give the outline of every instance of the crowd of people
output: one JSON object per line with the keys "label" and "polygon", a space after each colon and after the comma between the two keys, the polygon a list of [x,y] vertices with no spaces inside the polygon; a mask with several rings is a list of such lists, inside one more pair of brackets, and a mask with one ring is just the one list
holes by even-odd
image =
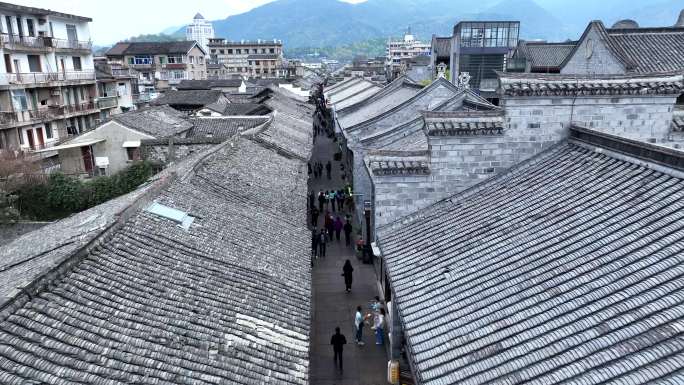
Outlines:
{"label": "crowd of people", "polygon": [[[308,206],[310,215],[311,235],[312,268],[314,259],[325,258],[328,246],[333,243],[341,244],[343,234],[345,246],[353,247],[353,235],[352,214],[354,210],[354,201],[351,184],[335,190],[310,191],[308,195]],[[353,315],[354,335],[354,342],[360,346],[364,346],[363,335],[364,328],[369,327],[375,332],[375,345],[383,345],[386,326],[385,317],[386,313],[377,295],[365,311],[361,305],[357,306]],[[332,180],[334,167],[339,167],[339,176],[343,183],[347,183],[347,170],[344,162],[340,161],[338,166],[333,165],[339,160],[337,156],[331,161],[314,161],[308,163],[308,173],[315,182],[323,179]],[[330,341],[333,348],[335,365],[341,372],[343,366],[342,349],[347,343],[347,339],[341,331],[340,327],[336,327]],[[354,268],[350,260],[346,259],[341,272],[346,293],[351,293],[353,280]],[[324,135],[334,139],[334,135],[329,128],[322,128],[317,126],[314,130],[314,142],[318,136]]]}

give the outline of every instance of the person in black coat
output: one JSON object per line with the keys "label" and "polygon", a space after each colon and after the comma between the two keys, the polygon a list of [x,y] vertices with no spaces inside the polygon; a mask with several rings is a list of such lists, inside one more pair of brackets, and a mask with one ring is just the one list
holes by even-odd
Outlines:
{"label": "person in black coat", "polygon": [[350,246],[351,242],[351,235],[353,228],[349,220],[347,220],[343,228],[345,236],[345,244],[346,246]]}
{"label": "person in black coat", "polygon": [[312,255],[314,258],[317,257],[318,251],[319,238],[320,238],[318,233],[315,227],[313,227],[312,230],[312,240],[311,238],[312,244]]}
{"label": "person in black coat", "polygon": [[341,372],[343,369],[343,358],[342,360],[343,346],[347,343],[345,336],[340,333],[340,328],[336,326],[335,333],[331,338],[330,344],[333,345],[334,357],[334,361],[336,368],[339,361],[339,368]]}
{"label": "person in black coat", "polygon": [[344,276],[345,285],[346,287],[346,291],[349,292],[351,291],[352,279],[352,273],[354,269],[353,268],[349,259],[347,259],[343,267],[343,271],[342,276]]}
{"label": "person in black coat", "polygon": [[329,160],[326,164],[327,179],[331,180],[331,174],[332,166],[330,161]]}

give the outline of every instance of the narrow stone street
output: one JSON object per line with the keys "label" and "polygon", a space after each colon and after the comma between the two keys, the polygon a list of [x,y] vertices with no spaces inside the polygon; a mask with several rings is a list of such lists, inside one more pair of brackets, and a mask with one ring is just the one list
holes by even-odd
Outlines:
{"label": "narrow stone street", "polygon": [[[343,233],[339,243],[335,240],[328,244],[326,258],[319,258],[314,261],[312,277],[313,286],[310,379],[311,385],[380,385],[386,383],[387,354],[385,345],[376,345],[374,333],[367,325],[363,330],[364,347],[355,343],[354,315],[358,305],[363,306],[364,312],[368,311],[369,303],[378,293],[373,265],[364,264],[356,258],[353,241],[351,246],[345,246]],[[338,144],[322,134],[316,138],[311,163],[318,161],[324,164],[329,160],[333,163],[331,179],[327,179],[324,169],[322,178],[316,180],[311,173],[309,180],[309,189],[316,192],[342,188],[345,184],[341,179],[340,162],[333,161],[333,155],[338,149]],[[334,366],[331,338],[338,325],[347,341],[343,355],[345,371],[341,372]],[[342,271],[342,267],[348,258],[354,267],[352,289],[351,293],[346,293]],[[324,215],[321,214],[316,228],[321,229]]]}

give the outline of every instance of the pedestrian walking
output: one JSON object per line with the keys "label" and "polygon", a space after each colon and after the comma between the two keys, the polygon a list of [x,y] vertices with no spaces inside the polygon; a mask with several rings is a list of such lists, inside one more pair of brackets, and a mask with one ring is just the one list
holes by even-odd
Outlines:
{"label": "pedestrian walking", "polygon": [[337,241],[340,242],[340,234],[343,228],[343,224],[341,219],[338,215],[335,219],[334,223],[334,227],[335,235]]}
{"label": "pedestrian walking", "polygon": [[331,338],[331,342],[329,343],[333,346],[334,356],[334,361],[336,368],[339,362],[339,367],[340,371],[343,371],[343,360],[342,356],[343,352],[343,346],[347,343],[344,335],[340,333],[340,328],[336,326],[335,333]]}
{"label": "pedestrian walking", "polygon": [[319,206],[319,212],[323,212],[323,207],[325,202],[325,198],[323,195],[323,191],[319,192],[318,200]]}
{"label": "pedestrian walking", "polygon": [[317,225],[320,212],[317,208],[317,207],[314,206],[311,211],[311,218],[312,224],[315,228]]}
{"label": "pedestrian walking", "polygon": [[327,179],[331,180],[331,172],[332,166],[330,161],[329,160],[326,164]]}
{"label": "pedestrian walking", "polygon": [[373,329],[374,329],[376,338],[376,345],[384,345],[384,328],[385,316],[385,312],[384,308],[380,308],[380,313],[375,317]]}
{"label": "pedestrian walking", "polygon": [[363,345],[364,345],[362,333],[365,321],[361,306],[357,306],[356,312],[355,315],[355,323],[354,321],[356,333],[355,339],[357,344],[362,346]]}
{"label": "pedestrian walking", "polygon": [[328,193],[328,199],[331,204],[332,212],[335,212],[336,200],[336,194],[334,190],[333,190]]}
{"label": "pedestrian walking", "polygon": [[312,227],[312,255],[315,259],[317,257],[317,253],[319,240],[318,230],[317,232],[316,227]]}
{"label": "pedestrian walking", "polygon": [[321,228],[318,239],[319,251],[319,257],[324,258],[326,255],[326,247],[327,237],[326,230]]}
{"label": "pedestrian walking", "polygon": [[343,189],[341,189],[337,191],[336,195],[337,201],[338,211],[343,211],[344,209],[345,194]]}
{"label": "pedestrian walking", "polygon": [[329,217],[329,219],[327,222],[326,229],[328,237],[328,241],[332,241],[334,236],[334,220],[331,214]]}
{"label": "pedestrian walking", "polygon": [[315,206],[315,196],[313,191],[310,191],[308,196],[309,208],[309,209],[313,209]]}
{"label": "pedestrian walking", "polygon": [[353,268],[349,259],[347,259],[343,267],[343,271],[342,276],[344,276],[345,285],[347,293],[351,292],[352,278],[352,273],[354,269]]}
{"label": "pedestrian walking", "polygon": [[348,219],[344,225],[345,243],[346,246],[350,246],[351,242],[351,235],[353,228],[349,220]]}

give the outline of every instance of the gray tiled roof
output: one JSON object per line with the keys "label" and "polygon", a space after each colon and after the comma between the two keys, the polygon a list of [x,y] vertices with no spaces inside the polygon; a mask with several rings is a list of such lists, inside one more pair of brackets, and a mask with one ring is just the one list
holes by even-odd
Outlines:
{"label": "gray tiled roof", "polygon": [[559,69],[566,58],[573,50],[577,42],[563,43],[530,42],[520,41],[515,56],[527,59],[530,63],[533,69]]}
{"label": "gray tiled roof", "polygon": [[684,77],[681,72],[644,74],[604,75],[578,75],[523,73],[503,73],[497,71],[500,85],[499,91],[507,95],[543,96],[550,95],[567,96],[574,95],[628,95],[651,94],[680,94],[684,88]]}
{"label": "gray tiled roof", "polygon": [[227,115],[268,115],[271,111],[268,107],[262,104],[254,103],[228,103],[223,110],[222,114]]}
{"label": "gray tiled roof", "polygon": [[343,129],[347,129],[368,120],[402,104],[416,95],[421,91],[422,87],[411,82],[404,78],[400,78],[395,81],[370,97],[349,107],[337,111],[338,116],[338,120]]}
{"label": "gray tiled roof", "polygon": [[[23,302],[6,309],[0,325],[0,384],[47,383],[61,385],[78,383],[101,384],[254,384],[259,383],[308,384],[310,287],[308,231],[306,227],[306,167],[303,161],[285,158],[274,151],[245,139],[240,139],[215,150],[156,194],[156,202],[190,213],[195,219],[187,232],[172,221],[144,211],[138,211],[81,260],[74,257],[75,265]],[[57,223],[63,226],[72,224],[68,219]],[[282,199],[283,190],[287,192],[290,199]],[[70,242],[82,240],[71,237]]]}
{"label": "gray tiled roof", "polygon": [[208,90],[216,88],[236,88],[240,87],[242,83],[242,79],[237,78],[235,79],[219,79],[197,80],[183,80],[175,87],[179,90]]}
{"label": "gray tiled roof", "polygon": [[188,137],[205,137],[209,136],[213,137],[228,138],[233,136],[239,132],[257,127],[266,123],[270,119],[267,117],[257,117],[253,118],[241,117],[200,117],[196,118],[191,118],[190,121],[193,125],[193,129],[188,132]]}
{"label": "gray tiled roof", "polygon": [[113,120],[125,126],[138,131],[149,134],[157,138],[162,138],[176,135],[189,130],[193,126],[188,121],[186,115],[166,105],[161,105],[128,112],[114,116]]}
{"label": "gray tiled roof", "polygon": [[676,177],[566,142],[496,177],[379,230],[379,241],[395,294],[392,299],[398,308],[419,384],[524,384],[683,383],[682,333],[684,310],[684,180]]}
{"label": "gray tiled roof", "polygon": [[151,104],[156,105],[174,105],[197,106],[199,107],[214,103],[223,99],[223,93],[219,90],[170,90],[165,92],[159,97],[151,101]]}
{"label": "gray tiled roof", "polygon": [[197,44],[195,41],[171,41],[169,42],[124,42],[118,43],[105,53],[106,56],[134,55],[139,54],[153,55],[156,54],[186,54],[193,46]]}
{"label": "gray tiled roof", "polygon": [[609,29],[607,32],[614,44],[632,64],[631,70],[639,73],[680,71],[684,70],[684,28],[640,28],[636,29]]}

